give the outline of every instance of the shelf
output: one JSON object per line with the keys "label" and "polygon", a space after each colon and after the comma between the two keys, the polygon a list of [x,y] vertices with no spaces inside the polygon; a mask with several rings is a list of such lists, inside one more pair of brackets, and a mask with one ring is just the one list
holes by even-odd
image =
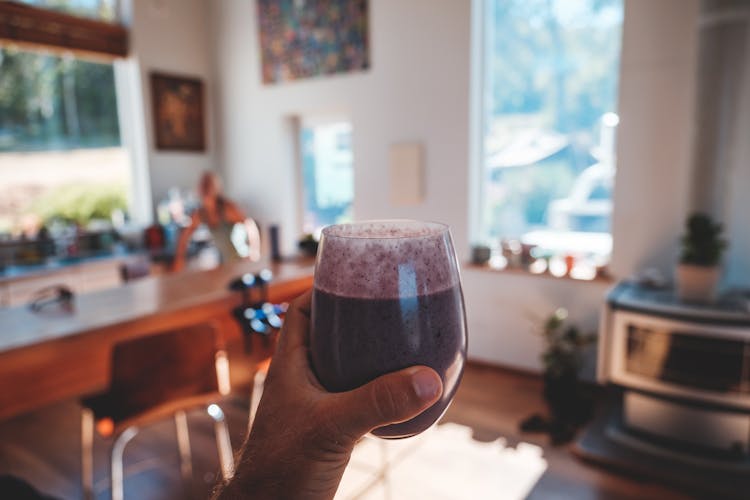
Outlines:
{"label": "shelf", "polygon": [[591,279],[585,279],[575,278],[569,275],[559,276],[552,275],[548,272],[540,273],[534,273],[527,269],[504,267],[506,268],[496,268],[486,264],[483,265],[467,262],[461,266],[466,269],[485,272],[514,275],[526,276],[536,278],[544,278],[554,280],[565,280],[580,283],[584,283],[593,282],[603,284],[611,284],[616,281],[611,275],[597,276]]}

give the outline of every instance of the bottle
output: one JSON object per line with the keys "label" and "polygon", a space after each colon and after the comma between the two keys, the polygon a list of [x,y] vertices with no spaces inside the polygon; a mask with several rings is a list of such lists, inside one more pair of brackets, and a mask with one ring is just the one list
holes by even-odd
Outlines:
{"label": "bottle", "polygon": [[279,226],[275,224],[269,227],[269,234],[271,257],[272,262],[278,262],[282,260],[280,250],[280,243]]}

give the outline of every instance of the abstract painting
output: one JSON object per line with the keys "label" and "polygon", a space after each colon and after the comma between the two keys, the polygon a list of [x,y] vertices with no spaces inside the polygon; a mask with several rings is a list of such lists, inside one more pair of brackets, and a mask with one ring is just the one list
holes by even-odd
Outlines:
{"label": "abstract painting", "polygon": [[261,58],[263,83],[270,84],[332,74],[363,70],[369,68],[368,15],[368,0],[257,0]]}

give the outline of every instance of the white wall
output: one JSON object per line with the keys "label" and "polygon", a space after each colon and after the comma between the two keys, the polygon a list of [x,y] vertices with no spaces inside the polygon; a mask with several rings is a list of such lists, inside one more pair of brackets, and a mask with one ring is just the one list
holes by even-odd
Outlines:
{"label": "white wall", "polygon": [[727,223],[727,232],[730,239],[727,259],[725,260],[727,274],[725,279],[727,285],[746,288],[750,286],[750,233],[748,229],[748,207],[750,188],[750,32],[748,32],[745,54],[743,93],[739,105],[737,129],[734,131],[733,144],[734,149],[729,168],[730,183],[728,196]]}
{"label": "white wall", "polygon": [[[468,58],[469,12],[464,3],[451,0],[406,2],[387,0],[371,1],[371,70],[363,73],[336,76],[276,86],[263,86],[260,82],[259,61],[254,2],[243,0],[231,0],[213,4],[218,82],[219,147],[227,185],[231,194],[243,201],[251,214],[264,223],[281,223],[286,251],[292,251],[299,227],[296,200],[297,165],[294,158],[288,119],[293,116],[313,114],[342,114],[349,117],[353,125],[353,148],[355,167],[355,213],[357,218],[409,217],[444,220],[459,229],[455,235],[459,247],[466,248],[467,190],[468,107],[469,62]],[[389,205],[387,160],[389,144],[411,140],[423,141],[426,149],[426,201],[419,206],[403,210]]]}
{"label": "white wall", "polygon": [[[345,113],[352,119],[355,169],[355,217],[362,218],[400,217],[439,220],[450,223],[462,261],[467,256],[469,241],[469,106],[471,35],[471,9],[469,0],[371,0],[371,69],[366,72],[271,86],[261,85],[254,4],[251,0],[226,0],[211,3],[212,34],[215,40],[218,151],[230,194],[241,200],[262,223],[281,223],[287,252],[298,235],[297,174],[289,116],[312,113]],[[687,196],[687,177],[695,45],[693,37],[698,0],[628,0],[624,31],[620,109],[619,161],[614,222],[615,247],[612,267],[622,277],[645,265],[658,265],[670,272]],[[469,351],[473,358],[529,369],[539,369],[540,340],[533,333],[534,319],[565,305],[572,320],[593,330],[608,285],[466,269],[463,274],[470,332]],[[404,208],[389,205],[387,157],[389,144],[413,140],[424,142],[426,153],[427,198],[420,206]]]}
{"label": "white wall", "polygon": [[679,236],[683,231],[687,211],[691,176],[690,159],[697,64],[697,37],[698,1],[671,0],[667,1],[631,0],[626,2],[619,96],[618,164],[614,200],[613,235],[615,243],[612,266],[617,275],[625,275],[646,267],[658,267],[670,277],[677,258]]}
{"label": "white wall", "polygon": [[[163,198],[169,188],[175,186],[185,189],[195,187],[200,173],[215,166],[215,146],[213,134],[212,110],[213,68],[211,60],[212,47],[207,20],[209,6],[205,0],[132,0],[130,18],[131,53],[140,76],[145,127],[146,155],[154,204]],[[207,149],[205,153],[156,151],[153,121],[149,73],[153,71],[161,72],[200,78],[204,81],[207,119]]]}

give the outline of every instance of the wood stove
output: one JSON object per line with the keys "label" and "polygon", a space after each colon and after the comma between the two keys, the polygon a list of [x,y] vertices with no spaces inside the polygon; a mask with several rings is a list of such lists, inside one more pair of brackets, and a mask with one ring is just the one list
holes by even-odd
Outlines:
{"label": "wood stove", "polygon": [[617,387],[622,393],[621,428],[610,432],[611,436],[631,445],[688,460],[705,460],[712,456],[716,463],[750,468],[750,313],[748,298],[740,293],[725,294],[717,304],[709,305],[680,304],[671,291],[650,289],[631,283],[621,283],[610,292],[601,321],[597,378],[602,383]]}

